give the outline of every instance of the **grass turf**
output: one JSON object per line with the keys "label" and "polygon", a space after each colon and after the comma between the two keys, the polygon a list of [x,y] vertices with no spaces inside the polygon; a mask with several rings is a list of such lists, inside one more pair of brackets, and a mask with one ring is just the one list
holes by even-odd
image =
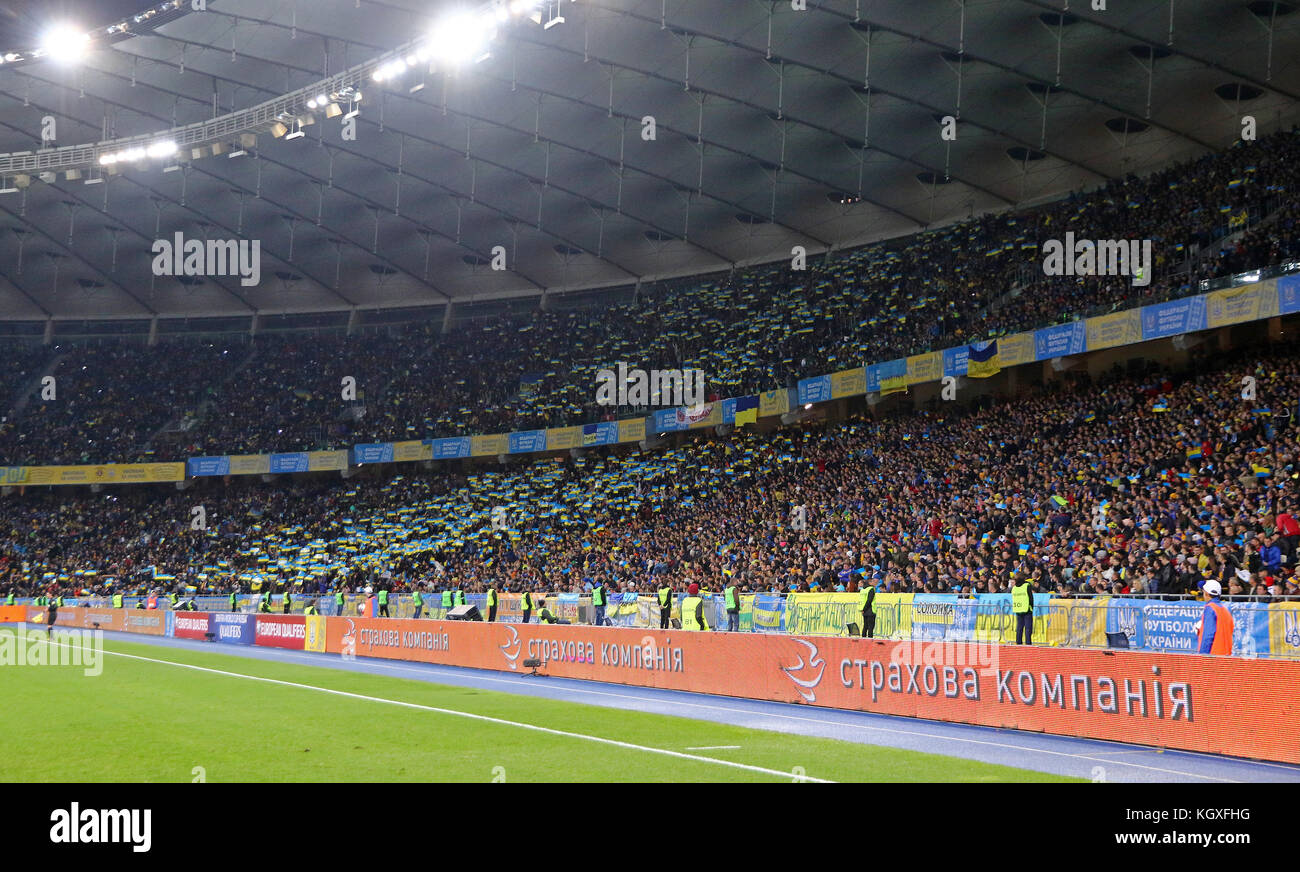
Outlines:
{"label": "grass turf", "polygon": [[[0,732],[5,746],[0,758],[0,781],[171,782],[195,780],[198,766],[209,782],[473,781],[696,781],[793,781],[792,772],[835,781],[925,782],[1070,781],[1074,779],[944,756],[636,712],[317,667],[107,640],[105,651],[136,655],[145,661],[106,653],[102,675],[87,677],[80,666],[0,667]],[[672,757],[437,712],[184,668],[155,661],[163,660],[497,718],[775,770],[773,774]],[[687,750],[701,746],[733,746],[737,749]]]}

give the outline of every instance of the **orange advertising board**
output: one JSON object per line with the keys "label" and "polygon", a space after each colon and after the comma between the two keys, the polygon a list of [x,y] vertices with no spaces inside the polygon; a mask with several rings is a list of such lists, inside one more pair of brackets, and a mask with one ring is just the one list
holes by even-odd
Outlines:
{"label": "orange advertising board", "polygon": [[[161,610],[127,609],[75,607],[65,607],[57,611],[57,625],[157,635],[164,635],[166,630],[166,612]],[[34,621],[39,616],[42,622],[47,611],[43,608],[28,607],[29,612],[28,621]]]}
{"label": "orange advertising board", "polygon": [[1300,763],[1300,746],[1290,736],[1300,717],[1300,662],[1217,658],[1185,654],[1019,647],[1006,645],[902,642],[864,639],[602,628],[579,625],[537,625],[356,618],[327,618],[327,652],[520,672],[524,658],[541,657],[547,675],[873,712]]}

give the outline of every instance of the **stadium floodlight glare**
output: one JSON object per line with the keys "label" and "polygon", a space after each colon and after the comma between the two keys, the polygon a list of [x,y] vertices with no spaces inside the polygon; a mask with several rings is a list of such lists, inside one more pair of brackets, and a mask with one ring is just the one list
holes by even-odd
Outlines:
{"label": "stadium floodlight glare", "polygon": [[175,142],[170,140],[164,140],[150,144],[147,149],[147,156],[153,158],[165,157],[173,155],[177,152],[177,146]]}
{"label": "stadium floodlight glare", "polygon": [[433,58],[451,65],[459,65],[470,61],[484,52],[495,34],[495,22],[489,17],[465,10],[461,10],[449,14],[437,21],[430,32],[428,48]]}
{"label": "stadium floodlight glare", "polygon": [[40,48],[44,55],[57,63],[68,64],[77,62],[85,53],[89,44],[89,34],[66,23],[58,23],[47,30],[41,39]]}

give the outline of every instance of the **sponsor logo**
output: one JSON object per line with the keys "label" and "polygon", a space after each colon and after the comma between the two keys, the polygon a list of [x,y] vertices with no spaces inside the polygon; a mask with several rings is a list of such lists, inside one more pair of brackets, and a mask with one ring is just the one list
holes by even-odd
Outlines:
{"label": "sponsor logo", "polygon": [[[781,669],[797,687],[800,694],[809,703],[816,701],[815,690],[821,681],[825,667],[825,661],[820,657],[817,646],[808,640],[800,639],[793,640],[807,649],[808,659],[806,663],[802,654],[798,655],[798,664],[793,666],[782,666]],[[813,676],[814,667],[816,671]]]}
{"label": "sponsor logo", "polygon": [[517,630],[513,627],[509,625],[503,625],[508,637],[506,643],[499,646],[509,663],[511,669],[515,669],[517,660],[519,656],[521,648],[521,642]]}
{"label": "sponsor logo", "polygon": [[356,654],[356,628],[354,620],[350,618],[346,618],[348,625],[348,630],[343,636],[341,642],[341,656],[345,658],[355,658]]}
{"label": "sponsor logo", "polygon": [[81,809],[78,803],[72,802],[69,809],[57,809],[51,812],[50,841],[57,844],[98,843],[124,843],[132,845],[132,850],[137,853],[149,852],[151,845],[151,809]]}
{"label": "sponsor logo", "polygon": [[277,637],[289,639],[305,639],[305,624],[296,622],[290,623],[259,621],[257,627],[257,636],[262,637]]}

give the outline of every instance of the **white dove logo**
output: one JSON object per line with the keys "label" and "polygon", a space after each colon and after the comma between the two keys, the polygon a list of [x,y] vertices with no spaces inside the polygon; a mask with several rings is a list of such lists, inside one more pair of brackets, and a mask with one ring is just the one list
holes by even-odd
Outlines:
{"label": "white dove logo", "polygon": [[517,632],[514,627],[507,624],[503,626],[507,631],[509,638],[505,644],[499,646],[510,663],[510,669],[516,669],[516,661],[519,655],[521,643]]}
{"label": "white dove logo", "polygon": [[350,618],[346,618],[348,626],[348,630],[344,635],[342,639],[341,652],[343,657],[355,657],[355,634],[356,630],[354,621]]}
{"label": "white dove logo", "polygon": [[[819,684],[825,670],[825,662],[819,655],[817,647],[811,642],[803,639],[795,639],[794,641],[804,646],[808,649],[809,658],[806,664],[802,655],[798,656],[798,664],[790,667],[782,666],[781,668],[799,688],[798,693],[808,702],[816,702],[815,689]],[[797,673],[806,669],[810,671],[816,667],[816,676],[811,679],[803,679],[796,676]]]}

